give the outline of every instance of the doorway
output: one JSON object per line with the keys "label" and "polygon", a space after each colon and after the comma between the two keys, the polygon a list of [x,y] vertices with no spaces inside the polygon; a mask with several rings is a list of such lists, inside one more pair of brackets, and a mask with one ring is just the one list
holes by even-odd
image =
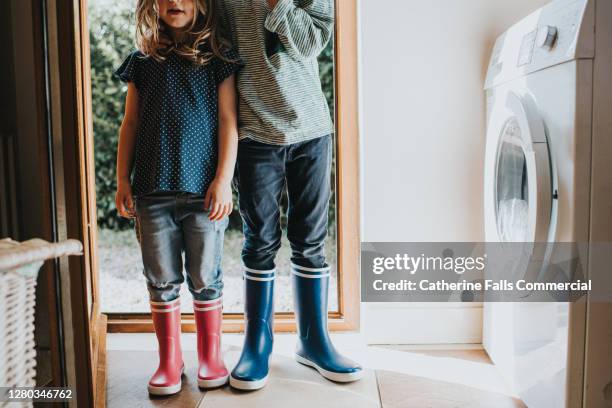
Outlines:
{"label": "doorway", "polygon": [[[88,197],[95,204],[97,242],[94,250],[97,260],[93,268],[99,288],[100,310],[109,317],[109,331],[128,332],[151,331],[147,290],[142,274],[142,264],[132,222],[119,217],[114,206],[115,182],[115,159],[119,128],[123,114],[126,86],[113,76],[114,71],[128,54],[135,49],[133,38],[135,0],[118,4],[109,0],[82,0],[82,10],[87,16],[87,38],[83,38],[83,53],[88,55],[90,65],[82,67],[89,72],[92,133],[86,136],[94,162],[87,169],[95,183],[95,197]],[[335,39],[329,43],[319,59],[321,85],[336,123],[335,145],[332,178],[332,197],[329,210],[329,233],[326,243],[326,253],[332,272],[330,286],[330,327],[345,330],[357,328],[358,318],[358,204],[357,179],[356,72],[355,65],[349,66],[349,59],[356,61],[356,34],[348,32],[344,34],[338,22]],[[242,224],[237,210],[230,217],[230,226],[226,232],[224,258],[222,263],[225,287],[224,292],[225,330],[241,331],[243,286],[240,253],[242,242]],[[290,254],[289,245],[284,232],[282,247],[277,257],[278,277],[276,329],[294,331],[293,308],[289,262]],[[185,332],[194,330],[191,302],[182,302]],[[344,69],[352,75],[343,81],[337,81],[342,59],[348,63]],[[350,16],[343,7],[354,9],[356,5],[338,6],[336,12],[343,21],[342,13]],[[342,41],[354,47],[345,46],[343,52],[337,45]],[[346,25],[350,30],[355,28],[356,21]],[[284,211],[280,222],[284,227],[286,215]],[[349,240],[339,240],[340,235],[350,236]],[[190,299],[185,285],[181,292]],[[342,95],[346,95],[346,104],[340,102]]]}

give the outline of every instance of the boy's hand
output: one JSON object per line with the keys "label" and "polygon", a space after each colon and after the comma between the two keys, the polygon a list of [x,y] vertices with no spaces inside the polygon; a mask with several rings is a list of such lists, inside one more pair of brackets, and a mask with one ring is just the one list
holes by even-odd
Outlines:
{"label": "boy's hand", "polygon": [[116,207],[119,213],[119,215],[125,218],[135,218],[135,212],[133,199],[131,186],[129,182],[118,183],[118,186],[115,201]]}
{"label": "boy's hand", "polygon": [[231,181],[224,181],[215,178],[209,187],[205,196],[205,209],[210,210],[209,219],[212,221],[219,221],[232,212],[233,208]]}
{"label": "boy's hand", "polygon": [[268,4],[270,9],[274,9],[274,8],[278,2],[278,0],[267,0]]}

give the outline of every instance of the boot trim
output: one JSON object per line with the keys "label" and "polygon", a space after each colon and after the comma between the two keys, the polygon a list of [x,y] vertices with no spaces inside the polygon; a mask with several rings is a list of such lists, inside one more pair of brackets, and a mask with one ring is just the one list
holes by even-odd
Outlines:
{"label": "boot trim", "polygon": [[174,311],[178,309],[180,309],[180,305],[177,305],[173,307],[168,309],[159,309],[151,307],[151,311],[154,313],[169,313]]}
{"label": "boot trim", "polygon": [[330,273],[316,275],[306,274],[293,270],[292,273],[297,276],[305,278],[317,279],[321,278],[325,278],[330,276]]}
{"label": "boot trim", "polygon": [[244,276],[246,279],[254,281],[261,281],[263,282],[268,281],[272,281],[276,278],[274,276],[270,277],[262,278],[256,277],[252,277],[250,276],[245,273]]}
{"label": "boot trim", "polygon": [[200,311],[202,312],[209,311],[221,308],[224,306],[221,303],[216,305],[208,307],[199,308],[195,306],[194,307],[193,309],[196,311]]}
{"label": "boot trim", "polygon": [[[275,279],[275,275],[276,269],[269,270],[263,271],[265,270],[257,270],[246,267],[245,266],[245,270],[243,274],[244,278],[254,281],[260,281],[264,282],[268,281],[272,281]],[[261,276],[266,275],[268,276]]]}
{"label": "boot trim", "polygon": [[302,271],[307,272],[329,272],[331,267],[327,266],[319,268],[311,268],[298,265],[294,263],[290,263],[293,269]]}

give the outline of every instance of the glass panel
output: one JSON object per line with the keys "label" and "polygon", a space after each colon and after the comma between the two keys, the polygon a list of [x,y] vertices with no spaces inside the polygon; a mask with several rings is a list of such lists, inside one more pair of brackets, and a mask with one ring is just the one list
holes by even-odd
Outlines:
{"label": "glass panel", "polygon": [[512,118],[505,125],[502,131],[500,146],[497,159],[496,203],[498,232],[501,240],[509,242],[523,242],[527,240],[529,204],[528,189],[528,178],[525,155],[522,145],[521,132],[516,119]]}
{"label": "glass panel", "polygon": [[[91,66],[96,174],[96,188],[98,208],[98,252],[102,311],[106,313],[137,313],[149,311],[148,296],[142,271],[142,262],[132,223],[119,217],[114,207],[115,181],[115,161],[119,127],[123,112],[126,87],[111,75],[134,48],[134,12],[135,1],[118,2],[109,0],[89,0],[89,19],[91,50]],[[224,275],[224,312],[229,313],[239,313],[243,311],[243,285],[240,253],[243,241],[239,212],[235,210],[230,219],[230,226],[226,233],[224,254],[222,264]],[[283,242],[277,258],[278,271],[275,310],[280,313],[294,310],[289,267],[290,248],[286,238],[286,199],[282,205]],[[338,311],[336,256],[335,150],[332,172],[332,198],[330,202],[329,233],[326,243],[328,262],[332,268],[330,287],[330,311]],[[333,39],[320,57],[320,70],[322,86],[333,115],[334,109],[334,78]],[[184,284],[181,291],[183,312],[192,312],[191,296]]]}

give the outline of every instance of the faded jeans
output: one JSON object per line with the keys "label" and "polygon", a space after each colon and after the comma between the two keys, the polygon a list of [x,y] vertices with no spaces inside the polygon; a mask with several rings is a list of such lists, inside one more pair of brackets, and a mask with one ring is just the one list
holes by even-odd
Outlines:
{"label": "faded jeans", "polygon": [[220,221],[209,221],[209,211],[204,209],[204,195],[179,192],[160,192],[136,197],[136,230],[141,249],[144,268],[144,275],[146,279],[151,301],[160,302],[168,302],[178,298],[181,285],[184,281],[183,266],[183,253],[188,287],[195,300],[212,300],[221,297],[223,288],[221,264],[224,234],[228,224],[228,217]]}

